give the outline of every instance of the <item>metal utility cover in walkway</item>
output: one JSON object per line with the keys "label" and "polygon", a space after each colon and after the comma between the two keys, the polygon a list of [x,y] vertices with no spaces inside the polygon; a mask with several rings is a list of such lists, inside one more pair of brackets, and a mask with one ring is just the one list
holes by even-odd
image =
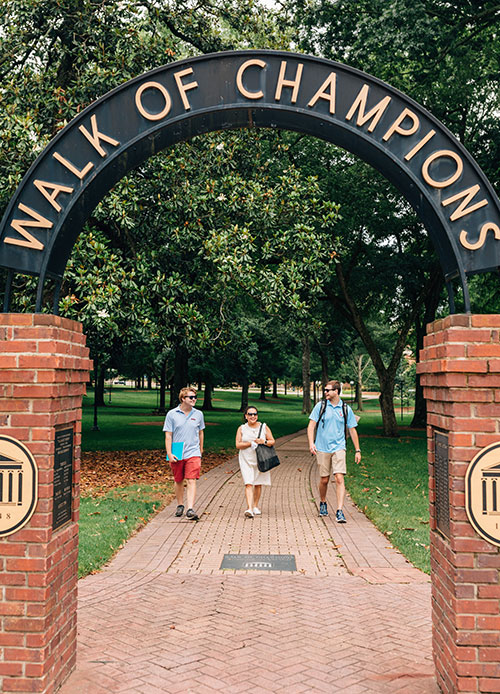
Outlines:
{"label": "metal utility cover in walkway", "polygon": [[296,571],[296,566],[295,555],[259,554],[225,554],[221,564],[220,569],[274,571]]}

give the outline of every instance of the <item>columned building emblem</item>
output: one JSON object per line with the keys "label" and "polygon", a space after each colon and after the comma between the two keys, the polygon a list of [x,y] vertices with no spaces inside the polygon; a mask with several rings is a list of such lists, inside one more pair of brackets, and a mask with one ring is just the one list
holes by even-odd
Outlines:
{"label": "columned building emblem", "polygon": [[31,517],[35,509],[37,501],[37,466],[31,453],[22,443],[8,436],[0,435],[0,537],[14,533],[25,525]]}
{"label": "columned building emblem", "polygon": [[479,535],[493,544],[500,546],[500,441],[481,450],[471,462],[467,470],[465,480],[466,502],[466,508],[469,519],[474,528]]}

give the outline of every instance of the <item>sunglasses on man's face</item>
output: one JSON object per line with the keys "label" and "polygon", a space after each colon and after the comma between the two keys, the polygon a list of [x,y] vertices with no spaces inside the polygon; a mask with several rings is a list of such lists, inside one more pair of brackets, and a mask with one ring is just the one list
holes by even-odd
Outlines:
{"label": "sunglasses on man's face", "polygon": [[197,399],[197,395],[187,395],[189,396],[184,396],[188,399],[194,400]]}
{"label": "sunglasses on man's face", "polygon": [[324,390],[325,394],[327,392],[335,391],[336,389],[329,388],[325,388]]}

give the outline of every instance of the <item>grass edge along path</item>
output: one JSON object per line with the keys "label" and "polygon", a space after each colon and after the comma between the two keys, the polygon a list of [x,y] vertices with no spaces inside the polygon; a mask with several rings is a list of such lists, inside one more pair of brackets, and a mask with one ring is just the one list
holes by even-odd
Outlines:
{"label": "grass edge along path", "polygon": [[[409,414],[405,415],[401,437],[389,439],[381,436],[381,417],[376,402],[371,401],[368,408],[360,413],[359,431],[363,456],[361,464],[357,467],[353,461],[352,442],[348,443],[348,473],[346,479],[346,487],[353,501],[402,554],[414,565],[427,573],[430,573],[428,495],[428,475],[425,431],[408,430]],[[112,558],[128,538],[142,527],[174,497],[169,488],[170,480],[165,479],[165,485],[159,484],[157,480],[150,486],[147,481],[118,487],[100,496],[82,496],[80,540],[81,553],[80,576],[97,571]],[[239,395],[235,393],[222,393],[220,398],[224,406],[212,412],[205,413],[205,419],[216,423],[214,427],[207,426],[205,433],[208,440],[218,423],[216,438],[220,447],[220,463],[236,452],[230,445],[242,416],[235,410]],[[302,429],[307,425],[307,417],[300,414],[300,402],[293,396],[286,401],[261,403],[255,398],[251,398],[270,424],[276,437]],[[109,418],[126,416],[137,419],[135,407],[118,407],[118,415],[109,409],[107,414]],[[120,438],[110,437],[108,432],[108,445],[119,445]],[[208,449],[217,457],[216,446]],[[164,450],[158,450],[159,459],[164,457]],[[136,393],[130,392],[127,397],[133,398]],[[122,420],[119,429],[126,425]],[[108,526],[110,535],[107,540]]]}
{"label": "grass edge along path", "polygon": [[368,518],[412,564],[426,573],[430,573],[429,505],[428,496],[428,470],[426,440],[420,437],[378,438],[362,435],[360,441],[362,452],[362,461],[358,466],[353,463],[354,455],[348,445],[348,474],[346,478],[346,488],[354,503]]}
{"label": "grass edge along path", "polygon": [[113,489],[102,495],[81,497],[80,514],[78,573],[79,578],[98,571],[112,559],[130,537],[140,530],[174,498],[173,484],[169,482],[164,484],[145,485],[134,484]]}

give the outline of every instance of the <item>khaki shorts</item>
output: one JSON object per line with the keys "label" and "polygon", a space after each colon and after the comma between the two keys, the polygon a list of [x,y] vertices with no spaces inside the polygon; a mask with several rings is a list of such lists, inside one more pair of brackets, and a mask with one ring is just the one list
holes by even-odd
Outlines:
{"label": "khaki shorts", "polygon": [[340,473],[342,474],[346,474],[346,450],[339,450],[332,453],[317,451],[316,456],[320,477],[328,477],[332,474]]}

